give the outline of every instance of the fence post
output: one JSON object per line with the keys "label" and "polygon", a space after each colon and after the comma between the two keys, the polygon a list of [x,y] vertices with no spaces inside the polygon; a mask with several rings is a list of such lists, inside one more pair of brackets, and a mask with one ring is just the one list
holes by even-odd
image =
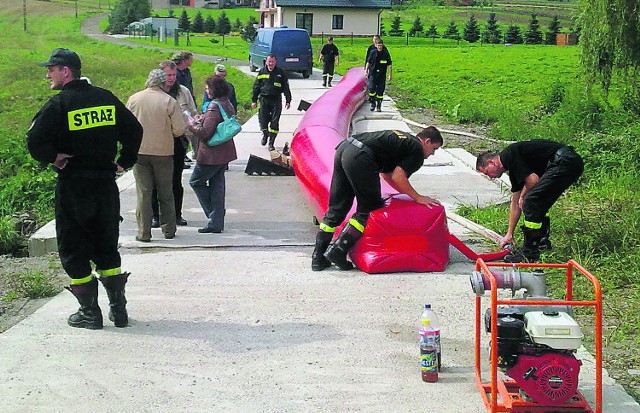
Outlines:
{"label": "fence post", "polygon": [[410,45],[409,44],[409,34],[407,31],[406,36],[406,46]]}

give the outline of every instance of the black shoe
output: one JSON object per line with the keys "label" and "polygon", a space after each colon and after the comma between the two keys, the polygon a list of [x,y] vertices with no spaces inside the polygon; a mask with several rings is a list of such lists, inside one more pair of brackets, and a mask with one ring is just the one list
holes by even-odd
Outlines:
{"label": "black shoe", "polygon": [[377,112],[381,112],[381,108],[379,107],[377,107]]}
{"label": "black shoe", "polygon": [[159,218],[155,217],[152,219],[151,228],[160,228]]}
{"label": "black shoe", "polygon": [[188,224],[186,220],[181,217],[176,217],[176,225],[181,226],[187,226]]}
{"label": "black shoe", "polygon": [[135,237],[136,241],[148,243],[152,241],[149,239],[141,238],[138,236]]}
{"label": "black shoe", "polygon": [[552,246],[551,242],[548,238],[544,238],[540,241],[539,245],[539,249],[541,252],[544,251],[548,251],[552,250]]}
{"label": "black shoe", "polygon": [[325,87],[328,85],[325,83],[323,83],[322,86]]}
{"label": "black shoe", "polygon": [[332,87],[332,85],[330,81],[327,86],[330,87]]}
{"label": "black shoe", "polygon": [[218,229],[214,229],[209,227],[205,227],[198,229],[198,233],[222,233],[222,230]]}
{"label": "black shoe", "polygon": [[268,148],[269,151],[274,151],[275,149],[276,148],[272,145],[269,145]]}
{"label": "black shoe", "polygon": [[267,144],[268,137],[267,135],[263,135],[262,139],[261,140],[261,145],[264,146]]}
{"label": "black shoe", "polygon": [[173,239],[175,238],[175,234],[164,234],[164,238],[167,239]]}
{"label": "black shoe", "polygon": [[372,105],[371,103],[370,111],[374,111],[376,109],[376,105],[373,103]]}

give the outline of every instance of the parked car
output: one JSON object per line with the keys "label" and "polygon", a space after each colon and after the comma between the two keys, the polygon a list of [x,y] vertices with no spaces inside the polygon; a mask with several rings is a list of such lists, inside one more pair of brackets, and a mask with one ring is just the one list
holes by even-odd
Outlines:
{"label": "parked car", "polygon": [[264,65],[264,61],[267,55],[271,53],[275,54],[277,59],[277,65],[284,70],[298,72],[302,73],[303,77],[307,78],[311,75],[313,66],[313,55],[310,38],[308,33],[305,29],[289,28],[285,26],[277,28],[262,28],[258,29],[255,40],[251,43],[249,51],[249,62],[251,71],[255,71]]}

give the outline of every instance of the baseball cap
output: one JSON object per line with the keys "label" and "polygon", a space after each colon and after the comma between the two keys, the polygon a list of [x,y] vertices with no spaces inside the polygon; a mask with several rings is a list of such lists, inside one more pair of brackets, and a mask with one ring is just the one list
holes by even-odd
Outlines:
{"label": "baseball cap", "polygon": [[330,36],[326,39],[329,41],[333,41],[333,37],[331,36]]}
{"label": "baseball cap", "polygon": [[81,69],[81,61],[78,55],[73,51],[68,49],[62,48],[57,48],[53,50],[48,62],[37,63],[37,65],[46,67],[55,66],[66,66],[72,68]]}
{"label": "baseball cap", "polygon": [[218,64],[217,66],[216,64],[215,71],[217,73],[226,73],[226,67],[222,64]]}

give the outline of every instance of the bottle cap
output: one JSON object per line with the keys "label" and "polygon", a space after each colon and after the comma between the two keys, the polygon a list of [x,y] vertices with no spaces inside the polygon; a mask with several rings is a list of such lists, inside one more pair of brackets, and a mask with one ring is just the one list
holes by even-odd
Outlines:
{"label": "bottle cap", "polygon": [[431,304],[425,304],[424,307],[425,309],[429,309],[431,308]]}
{"label": "bottle cap", "polygon": [[422,319],[422,324],[425,325],[430,325],[431,323],[430,319]]}

